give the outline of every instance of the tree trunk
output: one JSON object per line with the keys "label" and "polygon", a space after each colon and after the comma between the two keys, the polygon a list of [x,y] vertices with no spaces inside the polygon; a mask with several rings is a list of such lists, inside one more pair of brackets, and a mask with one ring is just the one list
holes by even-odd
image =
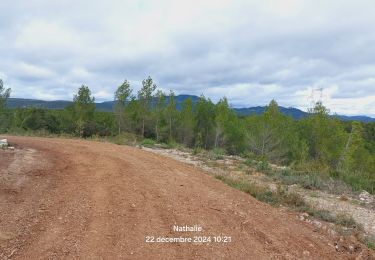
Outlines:
{"label": "tree trunk", "polygon": [[142,122],[142,134],[141,132],[142,137],[144,137],[145,127],[145,120],[143,117]]}
{"label": "tree trunk", "polygon": [[207,151],[208,143],[208,129],[206,129],[205,142],[205,148]]}
{"label": "tree trunk", "polygon": [[341,155],[338,162],[336,169],[337,171],[341,171],[342,169],[342,165],[344,161],[345,157],[346,154],[348,150],[351,143],[353,131],[353,127],[350,133],[344,149],[344,150]]}
{"label": "tree trunk", "polygon": [[159,142],[159,135],[158,126],[159,120],[157,119],[155,128],[156,136],[156,141]]}
{"label": "tree trunk", "polygon": [[118,135],[122,134],[121,133],[121,123],[119,119],[118,126]]}
{"label": "tree trunk", "polygon": [[169,138],[171,141],[172,137],[172,117],[170,117],[169,120]]}
{"label": "tree trunk", "polygon": [[261,156],[263,157],[264,156],[265,144],[265,138],[263,135],[262,141]]}
{"label": "tree trunk", "polygon": [[215,148],[218,148],[219,144],[220,134],[221,134],[221,130],[220,128],[216,128],[215,143]]}

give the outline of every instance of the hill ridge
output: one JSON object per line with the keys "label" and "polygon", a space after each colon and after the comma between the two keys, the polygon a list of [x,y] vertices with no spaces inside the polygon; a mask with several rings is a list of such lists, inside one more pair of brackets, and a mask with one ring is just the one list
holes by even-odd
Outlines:
{"label": "hill ridge", "polygon": [[[9,98],[7,103],[7,107],[11,109],[18,108],[28,108],[33,107],[47,109],[63,109],[72,103],[72,101],[60,100],[47,101],[43,100],[36,99],[18,98]],[[246,116],[252,114],[262,114],[265,110],[267,106],[255,106],[251,107],[233,108],[239,116]],[[287,107],[279,106],[280,111],[284,114],[292,117],[295,119],[301,119],[307,116],[308,113],[297,108],[293,107]],[[360,121],[366,123],[371,122],[375,122],[375,118],[367,116],[359,115],[352,116],[344,115],[333,115],[344,121],[353,121],[351,120]],[[108,112],[113,111],[113,107],[114,101],[104,101],[95,103],[97,111]],[[188,98],[192,98],[193,102],[197,102],[199,98],[198,96],[185,94],[175,96],[178,110],[181,106],[182,102]]]}

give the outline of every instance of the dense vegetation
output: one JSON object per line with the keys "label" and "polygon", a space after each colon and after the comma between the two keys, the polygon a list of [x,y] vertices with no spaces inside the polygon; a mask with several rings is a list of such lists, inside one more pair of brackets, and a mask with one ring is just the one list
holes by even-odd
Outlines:
{"label": "dense vegetation", "polygon": [[178,110],[173,91],[167,95],[157,88],[150,77],[143,81],[140,90],[134,94],[128,81],[124,81],[114,94],[115,104],[112,113],[95,111],[95,100],[87,86],[80,87],[71,104],[65,110],[47,110],[35,108],[14,109],[10,110],[5,108],[5,103],[10,94],[10,89],[5,89],[0,80],[0,133],[16,133],[30,131],[73,135],[81,137],[100,136],[121,136],[131,133],[151,142],[165,143],[171,145],[179,144],[192,148],[197,152],[202,149],[214,149],[223,153],[237,154],[264,162],[271,162],[288,166],[295,171],[307,174],[318,173],[327,177],[339,178],[350,184],[356,189],[365,189],[372,193],[375,193],[375,123],[345,122],[330,116],[328,110],[319,101],[309,112],[309,116],[300,120],[295,120],[280,113],[277,102],[272,100],[263,115],[238,116],[230,107],[225,97],[216,104],[202,95],[196,103],[189,99],[185,100]]}

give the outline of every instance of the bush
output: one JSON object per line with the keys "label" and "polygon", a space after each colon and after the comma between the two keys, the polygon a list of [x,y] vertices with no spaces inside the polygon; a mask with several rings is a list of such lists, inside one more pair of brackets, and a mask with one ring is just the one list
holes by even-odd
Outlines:
{"label": "bush", "polygon": [[374,251],[375,251],[375,236],[369,236],[365,238],[364,237],[363,242],[367,244],[368,247]]}
{"label": "bush", "polygon": [[[277,191],[273,192],[266,187],[247,182],[243,180],[235,180],[218,174],[215,178],[216,178],[224,182],[230,186],[237,189],[247,193],[251,195],[260,201],[265,202],[272,205],[285,205],[297,211],[302,212],[306,212],[311,216],[322,220],[327,222],[334,223],[341,226],[349,228],[353,228],[360,231],[364,231],[363,230],[362,226],[358,225],[352,217],[344,214],[340,214],[336,216],[332,215],[329,211],[315,208],[308,205],[302,196],[297,193],[292,192],[288,192],[287,188],[278,187]],[[366,239],[365,243],[366,242],[370,248],[374,248],[375,243],[373,239]]]}
{"label": "bush", "polygon": [[193,154],[195,155],[199,154],[204,150],[199,146],[195,146],[193,150]]}
{"label": "bush", "polygon": [[309,215],[327,222],[333,223],[335,222],[335,218],[329,211],[320,209],[316,209],[311,207],[302,207],[298,210],[301,212],[305,212],[309,214]]}
{"label": "bush", "polygon": [[130,133],[122,133],[121,135],[117,135],[109,140],[119,145],[126,145],[135,146],[140,138],[140,137],[134,134]]}
{"label": "bush", "polygon": [[329,190],[329,185],[331,181],[326,177],[326,178],[320,176],[316,173],[300,172],[294,171],[289,168],[286,167],[282,169],[277,171],[275,175],[275,178],[279,180],[284,184],[289,185],[298,184],[302,186],[303,188],[308,189],[318,189],[322,190],[325,189]]}
{"label": "bush", "polygon": [[308,189],[322,189],[323,185],[322,183],[322,179],[317,176],[313,174],[312,175],[308,174],[302,178],[300,183],[303,188]]}
{"label": "bush", "polygon": [[281,174],[281,175],[286,176],[290,176],[292,173],[290,169],[291,168],[285,167],[283,169],[282,167]]}
{"label": "bush", "polygon": [[365,190],[372,194],[375,194],[375,180],[374,178],[372,179],[366,176],[357,175],[348,173],[344,174],[343,173],[340,177],[343,181],[349,185],[356,191]]}
{"label": "bush", "polygon": [[169,140],[167,144],[168,149],[173,149],[178,147],[178,143],[175,143],[177,142],[173,140]]}
{"label": "bush", "polygon": [[353,228],[357,227],[357,223],[355,221],[352,217],[345,214],[340,214],[336,216],[336,220],[335,223],[345,227]]}
{"label": "bush", "polygon": [[146,138],[147,139],[144,139],[141,143],[142,146],[149,147],[153,147],[156,143],[154,140]]}
{"label": "bush", "polygon": [[250,158],[249,158],[245,160],[244,163],[246,165],[250,167],[253,166],[257,165],[257,163],[254,159]]}
{"label": "bush", "polygon": [[223,159],[226,154],[226,151],[224,149],[220,148],[214,148],[214,149],[209,151],[208,155],[209,159],[216,160],[218,160]]}
{"label": "bush", "polygon": [[251,195],[255,197],[269,197],[266,195],[270,195],[268,189],[265,189],[267,188],[261,186],[255,185],[252,183],[247,182],[239,180],[235,180],[221,175],[218,175],[214,177],[222,181],[228,185]]}
{"label": "bush", "polygon": [[282,192],[278,191],[276,195],[277,195],[280,197],[280,201],[282,204],[287,205],[294,208],[298,208],[305,207],[306,205],[306,203],[302,196],[296,193],[292,192]]}
{"label": "bush", "polygon": [[257,165],[257,170],[262,172],[266,172],[270,170],[270,166],[269,166],[268,162],[264,161],[259,161]]}
{"label": "bush", "polygon": [[156,147],[163,149],[170,149],[170,146],[166,143],[160,143],[156,145],[158,146]]}
{"label": "bush", "polygon": [[237,189],[249,194],[259,200],[267,203],[273,205],[278,205],[283,204],[294,208],[307,207],[305,202],[303,198],[299,194],[288,191],[279,187],[276,192],[273,192],[266,187],[247,182],[240,180],[235,180],[220,175],[215,177],[220,180],[221,180],[230,186]]}

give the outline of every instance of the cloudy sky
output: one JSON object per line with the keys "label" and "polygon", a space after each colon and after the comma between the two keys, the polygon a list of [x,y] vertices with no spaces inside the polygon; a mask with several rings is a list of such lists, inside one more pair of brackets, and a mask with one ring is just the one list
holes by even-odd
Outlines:
{"label": "cloudy sky", "polygon": [[78,87],[83,84],[88,85],[98,101],[112,100],[115,89],[124,79],[128,79],[135,90],[139,89],[142,79],[150,75],[163,90],[173,89],[177,94],[203,94],[215,101],[225,95],[234,107],[265,105],[274,97],[282,106],[293,106],[306,110],[313,100],[321,99],[318,89],[323,88],[322,101],[334,112],[345,114],[361,114],[375,116],[375,2],[371,0],[203,0],[186,1],[170,0],[149,1],[145,0],[67,0],[63,1],[35,0],[0,0],[0,75],[6,86],[12,87],[12,97],[35,98],[47,100],[64,99],[71,100]]}

